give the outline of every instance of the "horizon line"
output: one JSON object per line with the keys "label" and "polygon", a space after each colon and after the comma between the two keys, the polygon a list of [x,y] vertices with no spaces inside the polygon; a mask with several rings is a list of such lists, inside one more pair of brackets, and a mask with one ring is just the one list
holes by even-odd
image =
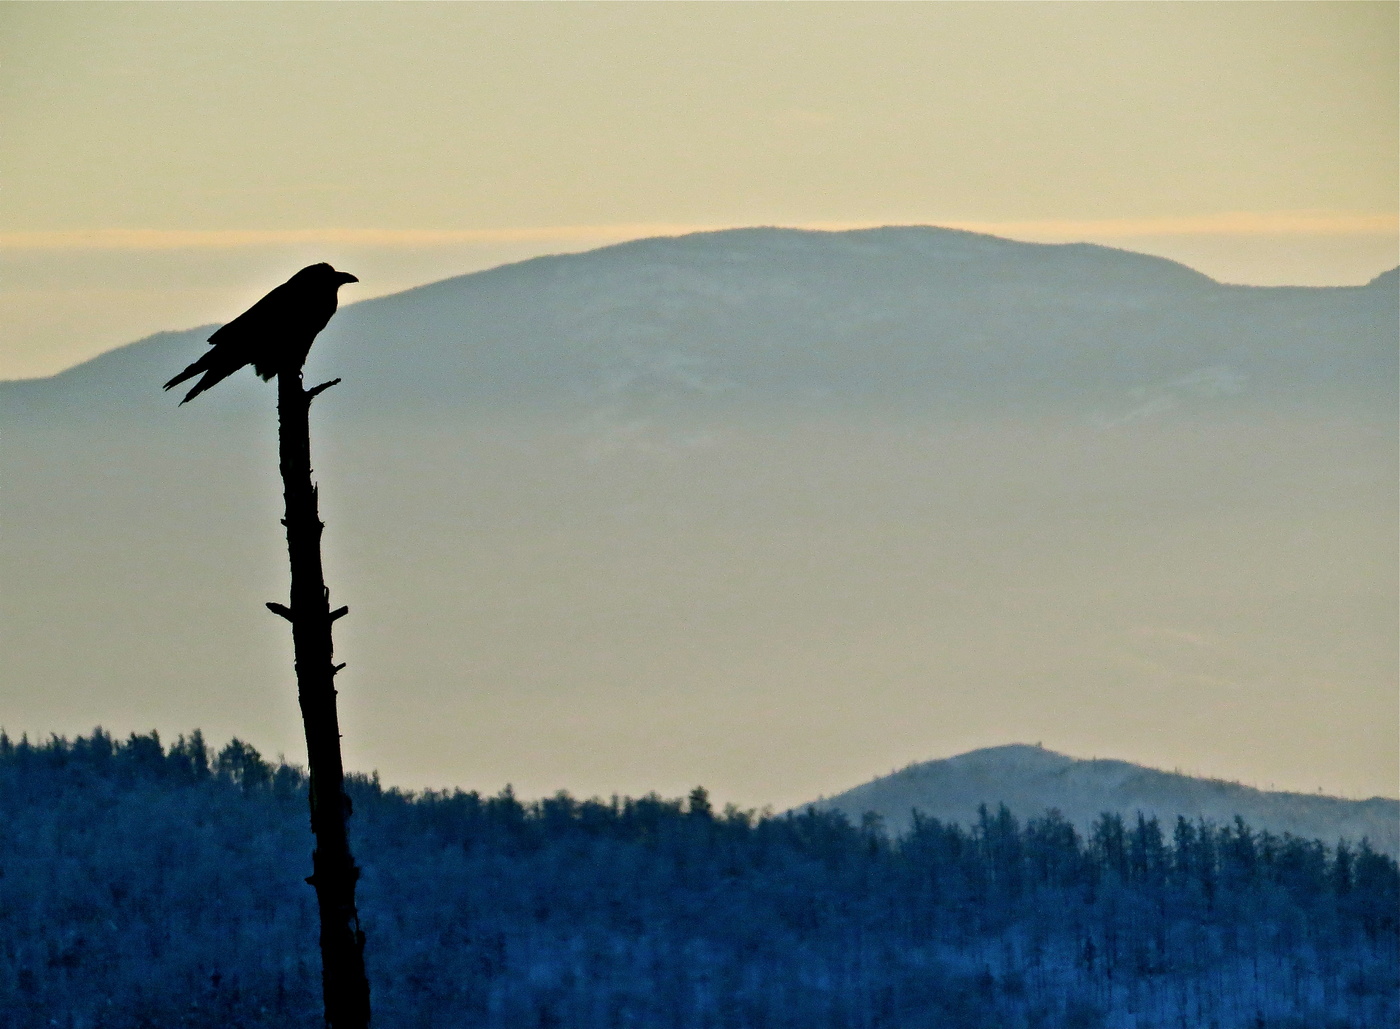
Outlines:
{"label": "horizon line", "polygon": [[1234,212],[1194,216],[1095,219],[941,220],[936,222],[824,221],[756,224],[647,222],[468,229],[313,228],[309,229],[187,229],[109,228],[64,230],[25,230],[0,232],[0,250],[146,250],[241,249],[315,244],[388,248],[439,247],[585,241],[614,242],[744,228],[766,227],[838,232],[891,227],[944,228],[1007,237],[1031,237],[1036,241],[1090,242],[1090,237],[1126,239],[1159,236],[1390,236],[1400,239],[1400,213],[1314,211]]}

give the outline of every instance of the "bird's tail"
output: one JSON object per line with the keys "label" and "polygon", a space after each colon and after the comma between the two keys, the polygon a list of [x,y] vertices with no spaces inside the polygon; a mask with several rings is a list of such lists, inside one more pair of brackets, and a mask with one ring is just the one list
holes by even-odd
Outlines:
{"label": "bird's tail", "polygon": [[188,402],[223,379],[227,377],[227,373],[216,373],[211,371],[206,373],[194,387],[180,402],[179,406]]}
{"label": "bird's tail", "polygon": [[181,406],[231,374],[231,369],[215,369],[211,360],[216,351],[211,350],[165,384],[163,388],[168,390],[202,372],[203,376],[200,380],[180,402]]}
{"label": "bird's tail", "polygon": [[200,366],[201,361],[196,361],[176,376],[163,385],[163,390],[169,390],[192,377],[203,370]]}

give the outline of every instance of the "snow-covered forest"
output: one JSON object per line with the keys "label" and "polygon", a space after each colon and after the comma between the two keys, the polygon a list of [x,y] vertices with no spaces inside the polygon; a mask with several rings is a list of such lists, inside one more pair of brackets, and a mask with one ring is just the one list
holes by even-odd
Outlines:
{"label": "snow-covered forest", "polygon": [[[1053,812],[1022,824],[1003,809],[966,828],[920,818],[893,840],[873,818],[858,825],[831,811],[775,816],[712,807],[701,788],[685,799],[519,800],[511,793],[403,792],[354,776],[352,841],[364,871],[359,894],[378,1027],[758,1027],[932,1029],[1039,1027],[1375,1027],[1400,1019],[1400,882],[1395,861],[1362,842],[1328,844],[1232,826],[1103,816],[1086,839]],[[319,966],[304,774],[236,740],[215,753],[197,732],[166,747],[154,733],[119,741],[96,729],[91,736],[35,744],[0,736],[0,1027],[280,1027],[319,1024]]]}

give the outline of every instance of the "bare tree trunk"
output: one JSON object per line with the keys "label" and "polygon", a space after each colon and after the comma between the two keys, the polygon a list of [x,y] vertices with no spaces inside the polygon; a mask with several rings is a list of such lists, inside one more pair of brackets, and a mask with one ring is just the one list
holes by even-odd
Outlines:
{"label": "bare tree trunk", "polygon": [[352,809],[344,788],[334,677],[341,667],[333,663],[332,623],[348,611],[345,607],[331,612],[323,574],[320,545],[322,529],[310,462],[309,413],[311,399],[334,382],[306,390],[299,367],[278,375],[279,457],[284,486],[286,531],[291,572],[290,608],[272,602],[266,606],[291,622],[299,698],[304,721],[309,763],[311,828],[314,834],[313,875],[307,880],[315,888],[319,905],[325,1023],[331,1029],[367,1029],[370,1018],[369,988],[363,963],[364,932],[360,929],[355,902],[355,887],[359,874],[349,847],[346,823]]}

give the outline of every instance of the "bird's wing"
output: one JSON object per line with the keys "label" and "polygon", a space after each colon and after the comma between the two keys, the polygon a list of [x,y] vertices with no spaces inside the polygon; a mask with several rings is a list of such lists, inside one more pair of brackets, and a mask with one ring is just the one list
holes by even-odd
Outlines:
{"label": "bird's wing", "polygon": [[264,332],[285,320],[288,310],[293,304],[295,290],[289,289],[290,283],[284,283],[276,287],[241,314],[219,328],[207,340],[212,345],[228,342],[235,342],[246,334]]}

